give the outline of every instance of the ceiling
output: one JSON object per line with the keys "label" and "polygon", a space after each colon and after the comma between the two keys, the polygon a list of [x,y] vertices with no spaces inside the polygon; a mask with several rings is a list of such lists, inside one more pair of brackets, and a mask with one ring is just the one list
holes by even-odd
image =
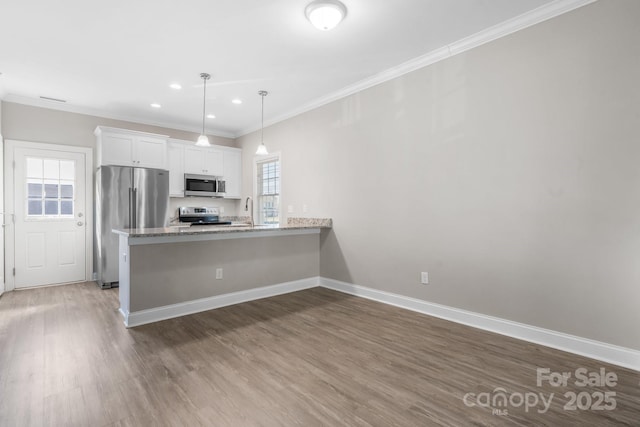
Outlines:
{"label": "ceiling", "polygon": [[[270,91],[265,100],[265,123],[290,115],[396,66],[542,6],[559,2],[548,0],[342,0],[348,10],[346,19],[331,32],[318,31],[305,18],[304,9],[308,1],[296,0],[135,0],[114,0],[99,2],[83,0],[0,0],[0,95],[6,100],[85,112],[91,114],[200,132],[203,94],[200,72],[208,72],[213,76],[208,84],[206,110],[217,118],[206,120],[207,133],[233,137],[260,128],[260,89]],[[41,96],[66,100],[65,104],[40,100]],[[181,91],[168,88],[174,81],[182,85]],[[243,100],[241,106],[230,103],[235,97]],[[150,107],[151,102],[162,104],[160,109]]]}

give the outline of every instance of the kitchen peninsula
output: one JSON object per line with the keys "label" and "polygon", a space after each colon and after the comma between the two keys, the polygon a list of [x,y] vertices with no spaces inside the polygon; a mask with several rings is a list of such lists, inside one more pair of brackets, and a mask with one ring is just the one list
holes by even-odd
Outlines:
{"label": "kitchen peninsula", "polygon": [[113,230],[119,237],[119,287],[120,309],[126,326],[130,327],[189,314],[316,285],[319,269],[320,235],[329,231],[332,225],[331,219],[290,218],[285,226],[255,226],[245,225],[223,226],[203,226]]}

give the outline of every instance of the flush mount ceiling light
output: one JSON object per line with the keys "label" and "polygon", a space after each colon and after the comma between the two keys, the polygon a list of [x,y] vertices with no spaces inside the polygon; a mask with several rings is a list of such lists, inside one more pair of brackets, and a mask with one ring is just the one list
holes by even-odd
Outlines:
{"label": "flush mount ceiling light", "polygon": [[179,84],[177,83],[173,83],[169,85],[170,88],[175,90],[179,90],[183,87]]}
{"label": "flush mount ceiling light", "polygon": [[152,103],[149,105],[153,108],[157,108],[157,109],[161,108],[161,104],[157,103]]}
{"label": "flush mount ceiling light", "polygon": [[268,95],[267,91],[262,90],[258,92],[258,94],[262,99],[262,105],[261,128],[261,142],[256,152],[256,155],[268,155],[268,151],[265,145],[264,144],[264,140],[263,136],[264,132],[264,98]]}
{"label": "flush mount ceiling light", "polygon": [[347,10],[342,2],[335,0],[316,0],[308,5],[305,10],[305,14],[308,20],[317,28],[323,31],[327,31],[334,28],[343,20],[346,15]]}
{"label": "flush mount ceiling light", "polygon": [[206,85],[207,81],[211,76],[207,73],[201,73],[200,76],[204,81],[203,109],[202,118],[202,134],[198,138],[196,144],[198,146],[209,146],[211,145],[205,133],[206,98]]}
{"label": "flush mount ceiling light", "polygon": [[238,105],[242,104],[242,100],[238,98],[231,100],[232,103]]}
{"label": "flush mount ceiling light", "polygon": [[217,117],[213,114],[209,114],[208,113],[207,118],[211,119],[215,119]]}

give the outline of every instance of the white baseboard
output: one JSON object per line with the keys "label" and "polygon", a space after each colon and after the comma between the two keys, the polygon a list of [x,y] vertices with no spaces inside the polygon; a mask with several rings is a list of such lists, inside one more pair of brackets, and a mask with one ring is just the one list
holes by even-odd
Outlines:
{"label": "white baseboard", "polygon": [[631,369],[640,371],[640,351],[601,342],[546,329],[481,314],[387,292],[321,277],[320,286],[330,289],[407,309],[480,329],[489,331],[583,356]]}
{"label": "white baseboard", "polygon": [[322,277],[311,277],[305,279],[231,293],[145,310],[127,313],[121,311],[126,327],[132,327],[227,306],[321,286],[322,287],[429,315],[469,326],[580,355],[627,368],[640,371],[640,351],[533,326],[400,295]]}
{"label": "white baseboard", "polygon": [[127,313],[120,311],[124,318],[125,326],[132,327],[154,322],[196,313],[213,309],[274,296],[316,287],[319,285],[319,277],[311,277],[305,279],[241,291],[219,295],[211,297],[144,310]]}

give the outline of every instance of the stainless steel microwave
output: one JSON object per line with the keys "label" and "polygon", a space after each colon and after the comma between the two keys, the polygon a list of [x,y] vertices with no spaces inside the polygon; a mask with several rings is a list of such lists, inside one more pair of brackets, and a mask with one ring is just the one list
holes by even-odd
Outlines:
{"label": "stainless steel microwave", "polygon": [[223,197],[226,191],[225,186],[225,181],[220,178],[222,177],[202,175],[186,174],[184,175],[185,185],[185,196],[206,197]]}

